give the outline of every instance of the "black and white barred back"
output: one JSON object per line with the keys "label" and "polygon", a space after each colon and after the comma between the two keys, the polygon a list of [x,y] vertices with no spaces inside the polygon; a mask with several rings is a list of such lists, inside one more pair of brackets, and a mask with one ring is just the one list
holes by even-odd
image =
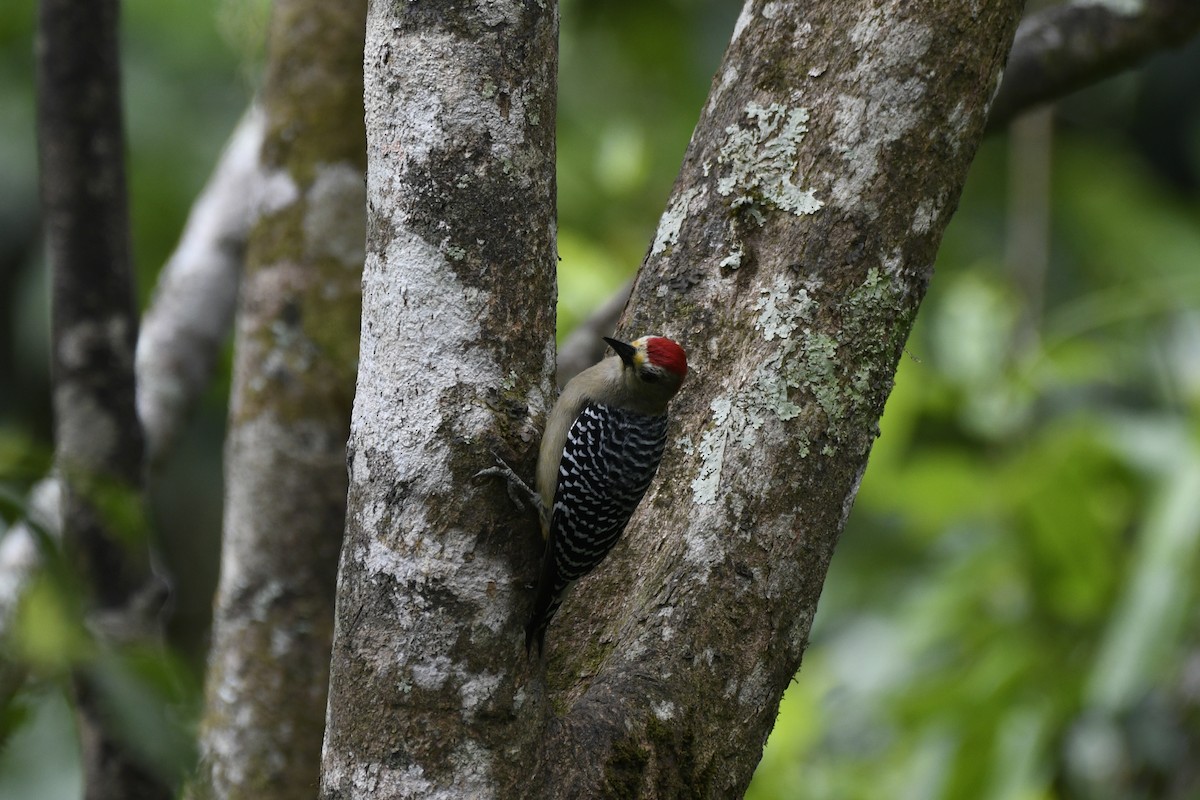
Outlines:
{"label": "black and white barred back", "polygon": [[569,430],[560,463],[546,554],[533,614],[527,629],[526,648],[536,640],[540,650],[544,632],[570,585],[595,569],[613,548],[656,474],[665,448],[668,418],[666,414],[650,416],[602,404],[589,403],[583,408]]}

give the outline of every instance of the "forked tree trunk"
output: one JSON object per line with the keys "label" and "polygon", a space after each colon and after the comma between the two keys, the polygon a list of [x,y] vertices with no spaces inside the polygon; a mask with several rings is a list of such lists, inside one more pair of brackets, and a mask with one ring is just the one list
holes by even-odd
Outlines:
{"label": "forked tree trunk", "polygon": [[658,478],[616,551],[597,573],[580,583],[549,630],[547,659],[527,661],[520,642],[538,551],[532,518],[514,517],[499,487],[474,488],[470,475],[490,462],[489,448],[513,449],[525,474],[548,388],[550,274],[547,198],[550,110],[552,13],[535,4],[497,2],[470,13],[417,4],[374,3],[369,12],[366,62],[369,224],[361,364],[352,435],[347,537],[342,559],[322,797],[736,797],[749,783],[785,687],[799,666],[829,559],[853,501],[903,347],[978,142],[1020,10],[1020,0],[841,0],[819,3],[750,1],[740,17],[621,327],[625,334],[662,333],[688,347],[693,372],[675,404],[671,441]]}

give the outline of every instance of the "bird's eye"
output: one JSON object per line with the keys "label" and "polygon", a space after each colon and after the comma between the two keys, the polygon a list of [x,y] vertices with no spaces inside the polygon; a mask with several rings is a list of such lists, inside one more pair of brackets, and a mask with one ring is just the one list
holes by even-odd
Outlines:
{"label": "bird's eye", "polygon": [[658,372],[647,370],[642,372],[641,376],[643,380],[648,383],[658,383],[662,376]]}

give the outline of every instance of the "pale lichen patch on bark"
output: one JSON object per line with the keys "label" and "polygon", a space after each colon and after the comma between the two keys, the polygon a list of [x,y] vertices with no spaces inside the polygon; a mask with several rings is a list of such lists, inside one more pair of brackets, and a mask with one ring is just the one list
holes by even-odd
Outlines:
{"label": "pale lichen patch on bark", "polygon": [[[802,410],[789,393],[807,383],[802,361],[790,358],[802,345],[790,338],[798,328],[804,331],[806,353],[819,353],[825,349],[804,325],[813,319],[817,307],[806,288],[794,289],[780,276],[770,287],[759,289],[760,297],[752,309],[758,312],[755,328],[762,331],[765,341],[780,340],[780,346],[762,360],[745,387],[731,395],[722,395],[711,401],[712,425],[703,434],[697,447],[700,463],[696,476],[692,481],[693,501],[700,505],[710,505],[716,502],[726,450],[731,445],[752,449],[766,420],[773,417],[783,422],[796,418]],[[802,440],[800,456],[807,455],[807,438],[801,433]]]}
{"label": "pale lichen patch on bark", "polygon": [[[52,401],[58,418],[57,449],[70,464],[91,470],[111,459],[112,453],[119,440],[118,421],[109,409],[99,402],[92,387],[85,382],[64,377],[56,382]],[[106,354],[115,362],[114,367],[131,368],[134,358],[133,336],[129,318],[122,314],[115,314],[103,319],[84,319],[60,330],[57,339],[57,362],[66,372],[84,371],[100,352]]]}
{"label": "pale lichen patch on bark", "polygon": [[482,672],[478,674],[472,675],[464,673],[459,688],[459,692],[462,699],[462,709],[464,718],[469,719],[476,714],[481,706],[492,698],[504,678],[502,675],[488,672]]}
{"label": "pale lichen patch on bark", "polygon": [[841,525],[844,527],[848,519],[867,467],[868,462],[864,460],[858,469],[850,491],[848,491],[844,499],[841,514]]}
{"label": "pale lichen patch on bark", "polygon": [[941,205],[929,198],[924,198],[918,205],[912,219],[911,232],[917,235],[924,235],[930,231],[940,215],[942,209]]}
{"label": "pale lichen patch on bark", "polygon": [[493,27],[503,24],[516,24],[520,21],[522,9],[521,3],[510,0],[480,0],[477,4],[482,22],[489,27]]}
{"label": "pale lichen patch on bark", "polygon": [[697,201],[703,201],[707,193],[707,188],[702,186],[687,189],[671,203],[661,218],[651,250],[651,255],[657,255],[664,252],[676,243],[683,223],[690,213],[697,213],[705,207],[706,203]]}
{"label": "pale lichen patch on bark", "polygon": [[323,751],[323,781],[339,786],[352,786],[353,797],[375,797],[380,789],[398,786],[403,786],[407,792],[402,797],[426,797],[433,784],[424,776],[424,770],[418,763],[401,768],[393,768],[377,763],[352,762],[347,765],[340,761],[329,759]]}
{"label": "pale lichen patch on bark", "polygon": [[755,323],[755,328],[762,331],[765,341],[771,341],[776,338],[787,339],[803,320],[811,316],[813,301],[803,287],[793,295],[791,288],[782,277],[777,277],[770,288],[760,290],[760,298],[752,308],[760,313]]}
{"label": "pale lichen patch on bark", "polygon": [[807,610],[803,610],[791,618],[784,637],[785,644],[789,652],[797,659],[802,657],[811,630],[813,615]]}
{"label": "pale lichen patch on bark", "polygon": [[732,36],[731,43],[737,40],[753,18],[754,13],[752,0],[748,0],[744,4],[742,9],[736,21]]}
{"label": "pale lichen patch on bark", "polygon": [[[478,290],[462,285],[436,246],[405,230],[395,231],[384,255],[369,255],[364,280],[364,300],[389,309],[407,309],[396,313],[404,330],[398,341],[392,332],[377,332],[370,326],[363,328],[358,389],[352,422],[352,434],[368,429],[372,431],[372,446],[392,455],[399,477],[419,480],[440,494],[455,491],[449,471],[426,459],[424,446],[437,447],[436,432],[444,418],[452,419],[464,435],[471,436],[487,429],[491,419],[483,405],[455,401],[451,392],[466,377],[475,385],[500,386],[504,376],[485,347],[460,347],[458,339],[446,340],[424,335],[425,325],[434,323],[461,331],[463,340],[471,341],[479,335],[479,320],[487,314],[486,298]],[[381,264],[393,265],[394,275],[382,274]],[[414,383],[411,376],[420,375],[420,383]]]}
{"label": "pale lichen patch on bark", "polygon": [[492,776],[492,759],[495,753],[472,739],[465,739],[456,748],[450,760],[456,768],[456,774],[459,784],[448,789],[441,789],[430,796],[436,800],[457,800],[463,797],[479,798],[479,800],[491,800],[496,797],[496,784]]}
{"label": "pale lichen patch on bark", "polygon": [[727,440],[727,432],[725,427],[733,407],[733,401],[727,396],[719,396],[711,401],[710,406],[712,413],[712,427],[705,431],[697,448],[700,459],[700,465],[696,476],[691,483],[695,503],[703,505],[713,504],[716,500]]}
{"label": "pale lichen patch on bark", "polygon": [[[554,395],[551,386],[538,381],[530,386],[525,396],[525,401],[528,414],[517,433],[523,441],[531,442],[536,438],[540,438],[541,432],[535,421],[545,419],[545,414],[549,411]],[[543,350],[543,374],[554,375],[557,358],[557,344],[552,336],[547,341]]]}
{"label": "pale lichen patch on bark", "polygon": [[441,688],[451,677],[451,661],[446,655],[437,655],[415,663],[410,666],[410,672],[415,686],[426,691],[435,691]]}
{"label": "pale lichen patch on bark", "polygon": [[657,719],[664,722],[671,720],[675,717],[676,707],[673,701],[665,700],[653,702],[651,705],[652,712]]}
{"label": "pale lichen patch on bark", "polygon": [[675,606],[666,606],[658,611],[656,615],[661,621],[660,637],[662,641],[669,642],[674,638],[675,630],[669,623],[670,619],[674,616]]}
{"label": "pale lichen patch on bark", "polygon": [[861,20],[849,33],[850,43],[863,55],[847,77],[848,90],[838,98],[831,144],[842,156],[845,167],[833,184],[832,199],[842,208],[865,208],[873,219],[880,209],[862,203],[862,196],[878,176],[884,149],[901,138],[918,124],[926,91],[925,81],[914,74],[933,39],[932,31],[911,20],[889,16],[886,8],[877,8]]}
{"label": "pale lichen patch on bark", "polygon": [[130,320],[125,315],[113,315],[104,320],[81,320],[60,333],[57,345],[59,362],[68,369],[80,369],[86,367],[97,350],[111,351],[113,355],[120,360],[119,365],[125,367],[132,363]]}
{"label": "pale lichen patch on bark", "polygon": [[773,700],[771,683],[767,672],[761,663],[755,665],[751,672],[740,684],[737,691],[738,701],[744,706],[748,705],[754,708],[760,708],[764,707]]}
{"label": "pale lichen patch on bark", "polygon": [[[404,58],[392,57],[390,41],[380,44],[373,55],[388,64],[397,82],[367,89],[368,120],[372,119],[374,92],[380,93],[378,114],[393,108],[404,108],[403,116],[378,126],[388,130],[389,137],[371,140],[372,156],[368,161],[369,183],[385,182],[401,193],[409,186],[405,170],[427,164],[438,145],[469,131],[489,143],[490,155],[504,162],[515,181],[528,183],[526,164],[522,164],[527,126],[539,124],[537,109],[528,108],[524,89],[521,85],[499,86],[492,77],[478,83],[467,70],[490,59],[487,52],[452,33],[423,32],[416,37],[416,45],[405,52]],[[462,74],[446,77],[446,64],[466,64]],[[428,83],[411,79],[412,75],[438,75],[437,80]],[[484,177],[460,174],[458,180],[467,182]],[[399,170],[392,164],[392,158],[399,158]],[[498,24],[505,21],[504,15],[497,15]],[[516,5],[503,4],[515,13]]]}
{"label": "pale lichen patch on bark", "polygon": [[[119,428],[116,420],[109,409],[97,402],[94,394],[79,382],[65,382],[55,388],[53,394],[53,404],[59,419],[57,434],[59,449],[71,455],[65,466],[77,466],[88,470],[104,462],[118,442]],[[71,409],[71,414],[60,413],[65,409]]]}
{"label": "pale lichen patch on bark", "polygon": [[459,782],[453,787],[439,786],[429,777],[421,764],[415,763],[400,767],[393,767],[376,762],[365,762],[331,758],[327,749],[323,754],[323,783],[338,787],[348,796],[354,798],[367,797],[422,798],[422,800],[458,800],[465,797],[488,800],[496,796],[491,766],[491,752],[476,742],[464,739],[449,756]]}
{"label": "pale lichen patch on bark", "polygon": [[824,204],[815,198],[815,189],[801,189],[793,180],[797,170],[797,156],[799,145],[808,129],[808,110],[803,107],[790,108],[776,102],[766,106],[752,102],[745,108],[745,116],[750,122],[749,127],[733,125],[726,127],[727,138],[719,150],[718,163],[725,169],[717,184],[717,190],[722,196],[732,197],[731,208],[759,205],[789,212],[798,216],[816,213]]}
{"label": "pale lichen patch on bark", "polygon": [[[890,278],[897,278],[904,266],[905,262],[901,248],[896,246],[890,253],[880,253],[880,263],[883,269],[883,273]],[[880,294],[880,275],[878,269],[873,268],[868,271],[867,278],[860,287],[860,291],[865,291]]]}
{"label": "pale lichen patch on bark", "polygon": [[[958,153],[969,130],[972,116],[963,101],[959,101],[947,116],[947,127],[949,131],[949,142],[954,154]],[[999,85],[998,81],[997,90]]]}
{"label": "pale lichen patch on bark", "polygon": [[740,245],[735,245],[735,248],[724,258],[719,262],[718,266],[729,269],[736,269],[740,267],[745,254],[744,248]]}
{"label": "pale lichen patch on bark", "polygon": [[739,74],[737,67],[728,64],[720,74],[720,80],[714,87],[708,102],[709,105],[715,104],[726,90],[738,80]]}
{"label": "pale lichen patch on bark", "polygon": [[[720,394],[710,402],[711,422],[695,449],[700,464],[691,483],[694,504],[711,506],[717,502],[722,471],[731,448],[753,452],[768,421],[789,422],[806,414],[802,391],[820,413],[821,454],[834,455],[837,445],[854,440],[861,413],[873,393],[873,372],[866,366],[845,374],[841,349],[846,346],[873,350],[877,346],[865,344],[863,322],[874,310],[897,302],[890,294],[895,282],[884,276],[900,269],[903,262],[898,252],[880,259],[884,271],[872,267],[865,280],[843,299],[846,320],[839,338],[816,324],[820,308],[814,297],[820,287],[810,284],[796,289],[781,275],[769,286],[759,289],[759,298],[751,308],[757,312],[754,326],[767,342],[778,342],[778,347],[764,355],[744,387],[730,394]],[[801,459],[808,456],[813,441],[807,428],[794,432],[795,452]],[[695,553],[702,556],[707,547],[694,547]]]}

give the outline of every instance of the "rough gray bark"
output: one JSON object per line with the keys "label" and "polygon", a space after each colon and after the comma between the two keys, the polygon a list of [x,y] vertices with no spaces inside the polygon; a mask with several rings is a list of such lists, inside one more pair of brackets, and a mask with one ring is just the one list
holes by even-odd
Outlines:
{"label": "rough gray bark", "polygon": [[365,148],[361,83],[365,2],[327,3],[320,0],[277,0],[272,13],[267,70],[261,95],[266,127],[262,153],[266,194],[249,241],[236,330],[234,369],[225,465],[226,493],[223,546],[201,735],[201,766],[191,793],[199,797],[281,799],[311,795],[318,782],[332,628],[335,575],[344,522],[346,483],[345,449],[356,367],[365,217]]}
{"label": "rough gray bark", "polygon": [[469,5],[444,2],[396,3],[372,0],[368,9],[365,63],[368,222],[360,361],[348,456],[350,475],[345,542],[342,553],[321,788],[322,798],[526,797],[543,705],[524,655],[522,624],[531,600],[522,587],[536,571],[538,536],[531,516],[514,511],[500,485],[472,483],[473,473],[491,465],[493,448],[530,473],[542,416],[551,397],[554,359],[554,142],[558,20],[556,3],[505,0]]}
{"label": "rough gray bark", "polygon": [[1050,7],[1032,15],[1022,22],[1017,32],[1002,84],[992,106],[989,128],[1001,127],[1018,114],[1032,107],[1064,96],[1087,85],[1111,76],[1166,48],[1181,45],[1200,32],[1200,4],[1192,0],[1131,0],[1127,2],[1098,2],[1094,0],[1075,0]]}
{"label": "rough gray bark", "polygon": [[1019,0],[980,0],[965,10],[960,0],[913,4],[902,0],[813,3],[751,1],[745,6],[619,330],[630,337],[654,331],[686,344],[693,372],[673,407],[673,434],[659,476],[609,563],[579,585],[547,636],[548,734],[542,774],[551,796],[732,797],[745,790],[775,718],[780,697],[799,666],[830,557],[854,498],[905,340],[930,277],[936,251],[984,128],[987,110],[1021,8]]}
{"label": "rough gray bark", "polygon": [[[69,0],[41,0],[38,24],[38,130],[42,205],[51,275],[52,370],[56,465],[61,481],[60,510],[64,553],[83,583],[87,622],[101,644],[154,641],[155,624],[147,599],[156,593],[149,567],[148,537],[140,506],[143,440],[136,414],[133,365],[137,334],[126,198],[117,34],[117,0],[80,3]],[[164,784],[133,756],[111,727],[101,690],[85,665],[73,675],[85,778],[85,795],[90,800],[158,798],[170,794]]]}

